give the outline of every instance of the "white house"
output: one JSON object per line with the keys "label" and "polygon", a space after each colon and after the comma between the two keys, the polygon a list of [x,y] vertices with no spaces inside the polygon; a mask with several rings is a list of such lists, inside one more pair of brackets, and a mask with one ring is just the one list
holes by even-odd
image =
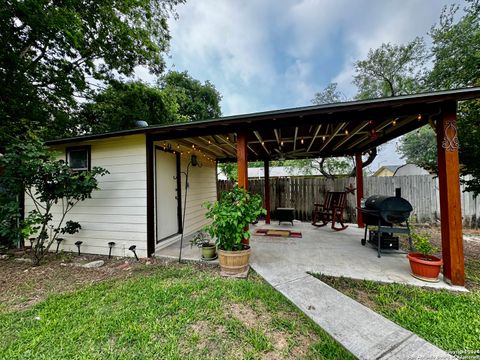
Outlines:
{"label": "white house", "polygon": [[[63,237],[66,239],[61,244],[61,249],[68,251],[76,251],[75,241],[82,241],[81,249],[82,253],[109,254],[108,242],[116,242],[111,253],[115,256],[133,256],[132,252],[127,249],[135,244],[138,255],[144,257],[151,254],[160,248],[178,240],[181,232],[181,218],[185,196],[185,173],[192,154],[196,153],[199,158],[199,166],[189,166],[189,184],[185,215],[185,235],[191,234],[206,224],[205,210],[202,206],[203,202],[216,200],[216,162],[176,141],[163,142],[155,141],[147,148],[147,137],[143,134],[130,134],[120,135],[114,133],[110,135],[82,137],[51,142],[52,148],[59,152],[71,166],[80,170],[99,166],[107,169],[111,173],[99,178],[99,190],[94,192],[91,198],[77,204],[67,216],[66,220],[78,221],[82,227],[78,234]],[[148,242],[149,232],[147,225],[148,208],[153,208],[153,234]],[[153,163],[153,184],[147,181],[148,165],[149,160]],[[26,198],[25,211],[33,210],[33,203]],[[60,208],[53,212],[54,218],[60,214]]]}

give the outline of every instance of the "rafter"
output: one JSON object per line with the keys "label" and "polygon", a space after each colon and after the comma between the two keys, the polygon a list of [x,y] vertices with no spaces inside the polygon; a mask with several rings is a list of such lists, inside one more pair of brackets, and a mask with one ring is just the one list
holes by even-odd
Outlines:
{"label": "rafter", "polygon": [[321,124],[319,125],[318,125],[315,131],[311,141],[307,149],[307,152],[309,152],[314,143],[317,136],[322,126]]}
{"label": "rafter", "polygon": [[345,125],[345,123],[341,123],[334,129],[332,133],[326,140],[323,144],[319,151],[323,151],[333,139],[342,129]]}
{"label": "rafter", "polygon": [[295,152],[296,148],[297,139],[298,131],[298,127],[295,127],[294,137],[293,142],[293,149]]}
{"label": "rafter", "polygon": [[270,153],[268,149],[266,147],[263,140],[260,135],[258,131],[254,131],[254,135],[255,135],[262,146],[267,154],[270,155]]}
{"label": "rafter", "polygon": [[344,144],[356,135],[360,133],[368,124],[368,123],[363,122],[356,127],[343,139],[334,146],[333,149],[334,151]]}

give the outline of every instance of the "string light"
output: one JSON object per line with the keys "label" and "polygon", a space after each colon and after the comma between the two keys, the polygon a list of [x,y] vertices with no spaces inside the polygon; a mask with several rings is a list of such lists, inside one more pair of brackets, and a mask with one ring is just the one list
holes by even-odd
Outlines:
{"label": "string light", "polygon": [[284,143],[282,140],[280,145],[283,147]]}
{"label": "string light", "polygon": [[348,135],[349,133],[347,129],[345,131],[345,135]]}
{"label": "string light", "polygon": [[396,126],[397,122],[395,118],[392,122],[392,126]]}
{"label": "string light", "polygon": [[304,143],[304,139],[302,136],[301,141],[302,146]]}
{"label": "string light", "polygon": [[322,136],[322,140],[325,141],[326,140],[326,136]]}
{"label": "string light", "polygon": [[417,119],[418,121],[422,120],[422,115],[420,114],[417,115]]}

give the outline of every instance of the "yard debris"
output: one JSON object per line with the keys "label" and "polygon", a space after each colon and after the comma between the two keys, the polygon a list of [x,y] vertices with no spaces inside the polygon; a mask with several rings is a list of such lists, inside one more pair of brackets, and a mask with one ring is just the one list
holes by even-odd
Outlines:
{"label": "yard debris", "polygon": [[129,270],[131,268],[129,263],[130,262],[126,261],[124,263],[119,265],[118,267],[117,265],[117,269],[125,270]]}
{"label": "yard debris", "polygon": [[102,260],[96,260],[98,261],[93,261],[82,265],[82,267],[87,268],[97,268],[101,267],[106,263]]}
{"label": "yard debris", "polygon": [[9,256],[8,254],[3,254],[1,255],[0,256],[0,260],[6,260],[10,257]]}
{"label": "yard debris", "polygon": [[32,263],[32,259],[28,258],[15,258],[15,261],[19,262]]}

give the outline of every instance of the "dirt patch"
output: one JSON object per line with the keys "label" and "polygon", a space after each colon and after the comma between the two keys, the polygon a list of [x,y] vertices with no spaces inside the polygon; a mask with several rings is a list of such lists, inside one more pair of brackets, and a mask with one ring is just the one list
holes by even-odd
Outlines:
{"label": "dirt patch", "polygon": [[250,307],[244,305],[242,304],[234,303],[228,305],[226,311],[227,313],[232,315],[240,321],[246,326],[252,328],[256,327],[260,327],[264,324],[270,322],[272,318],[265,309],[258,309],[255,311]]}
{"label": "dirt patch", "polygon": [[[78,257],[70,254],[49,254],[40,266],[34,267],[26,260],[17,259],[28,259],[28,255],[12,257],[6,260],[0,260],[0,304],[2,304],[0,311],[7,311],[27,308],[43,300],[50,294],[74,291],[82,287],[110,279],[128,278],[137,270],[152,267],[154,260],[146,260],[142,259],[138,262],[131,259],[110,258],[103,256],[87,255]],[[90,269],[75,265],[87,263],[96,260],[102,260],[106,263],[102,267]]]}

